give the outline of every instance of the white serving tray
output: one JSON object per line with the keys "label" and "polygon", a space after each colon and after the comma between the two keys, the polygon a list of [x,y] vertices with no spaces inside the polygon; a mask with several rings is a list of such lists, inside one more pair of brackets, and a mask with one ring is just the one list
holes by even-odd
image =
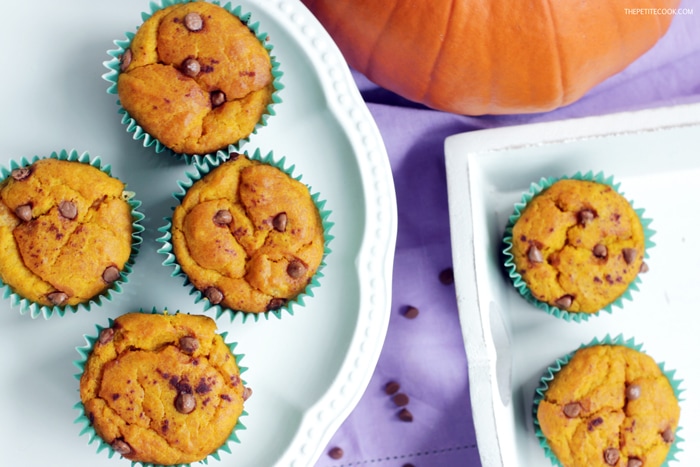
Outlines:
{"label": "white serving tray", "polygon": [[[622,335],[644,345],[643,350],[670,369],[677,369],[676,377],[682,380],[681,425],[678,462],[671,465],[700,465],[700,380],[698,344],[700,309],[695,291],[700,279],[700,192],[700,103],[679,106],[465,133],[446,138],[445,147],[452,246],[457,298],[469,369],[471,401],[482,466],[543,467],[551,465],[535,437],[532,420],[532,399],[543,370],[553,361],[597,337]],[[624,306],[580,324],[555,318],[527,303],[515,290],[501,265],[502,235],[514,204],[532,183],[543,177],[571,175],[578,171],[602,171],[620,183],[620,189],[652,222],[654,247],[649,250],[649,272],[641,277],[640,288]]]}

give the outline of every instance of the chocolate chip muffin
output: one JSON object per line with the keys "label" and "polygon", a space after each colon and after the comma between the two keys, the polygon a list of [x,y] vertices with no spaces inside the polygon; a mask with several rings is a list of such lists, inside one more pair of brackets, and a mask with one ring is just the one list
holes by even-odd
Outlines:
{"label": "chocolate chip muffin", "polygon": [[103,292],[119,280],[132,251],[132,234],[133,226],[132,209],[125,197],[125,184],[88,163],[54,158],[45,158],[15,169],[0,185],[0,279],[18,295],[40,305],[61,307],[84,303]]}
{"label": "chocolate chip muffin", "polygon": [[529,201],[512,227],[512,247],[510,251],[515,272],[520,276],[535,299],[567,312],[595,313],[617,300],[627,289],[641,271],[645,271],[645,233],[641,220],[629,202],[610,185],[589,180],[560,179]]}
{"label": "chocolate chip muffin", "polygon": [[306,185],[275,166],[234,153],[231,158],[214,168],[191,186],[173,213],[171,231],[173,252],[177,262],[189,280],[212,304],[236,311],[259,313],[278,309],[304,292],[322,263],[324,252],[324,227],[319,210]]}
{"label": "chocolate chip muffin", "polygon": [[250,135],[267,112],[275,87],[270,54],[258,38],[241,19],[221,6],[203,1],[174,4],[157,11],[142,24],[121,57],[117,91],[122,106],[146,132],[177,153],[188,154],[204,154],[217,151]]}
{"label": "chocolate chip muffin", "polygon": [[216,323],[210,318],[198,315],[157,313],[128,313],[117,318],[110,327],[101,330],[84,365],[80,381],[80,395],[85,415],[99,437],[117,453],[132,461],[160,465],[184,464],[199,461],[218,450],[231,436],[243,411],[244,400],[252,393],[242,382],[236,357],[220,335],[216,333]]}
{"label": "chocolate chip muffin", "polygon": [[592,467],[596,466],[655,467],[663,465],[674,441],[680,415],[680,407],[671,382],[651,357],[633,348],[622,345],[600,345],[579,348],[548,384],[536,409],[536,420],[549,448],[563,467]]}

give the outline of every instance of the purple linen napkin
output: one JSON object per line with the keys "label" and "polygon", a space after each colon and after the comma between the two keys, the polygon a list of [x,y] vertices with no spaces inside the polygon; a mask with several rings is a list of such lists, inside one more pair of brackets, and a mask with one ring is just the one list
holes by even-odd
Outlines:
{"label": "purple linen napkin", "polygon": [[[467,365],[453,285],[441,283],[440,272],[452,266],[443,143],[446,136],[473,130],[564,119],[700,101],[700,0],[685,0],[680,7],[692,10],[675,18],[669,31],[655,47],[622,72],[597,86],[578,102],[552,112],[528,115],[469,117],[435,111],[407,101],[377,86],[355,72],[356,81],[385,141],[395,181],[398,206],[398,235],[394,267],[393,298],[389,330],[376,370],[362,399],[331,440],[315,467],[365,466],[480,466],[479,456],[471,413]],[[401,392],[409,397],[407,408],[414,418],[410,423],[399,418],[400,409],[385,392],[386,383],[399,382]],[[403,315],[409,305],[418,308],[418,315],[412,320]],[[343,456],[334,460],[328,453],[333,447],[342,448]]]}

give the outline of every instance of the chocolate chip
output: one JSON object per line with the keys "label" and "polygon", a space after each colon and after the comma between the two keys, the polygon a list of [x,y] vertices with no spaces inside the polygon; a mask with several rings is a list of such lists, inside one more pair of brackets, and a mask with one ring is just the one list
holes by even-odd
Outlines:
{"label": "chocolate chip", "polygon": [[267,303],[266,310],[269,311],[276,310],[280,308],[285,305],[286,301],[285,299],[279,298],[272,298],[268,304]]}
{"label": "chocolate chip", "polygon": [[184,60],[181,66],[182,72],[186,75],[190,77],[196,77],[200,73],[201,69],[200,63],[196,59],[192,58],[187,58],[189,59]]}
{"label": "chocolate chip", "polygon": [[620,456],[620,452],[618,449],[614,448],[607,448],[604,452],[604,458],[607,465],[613,466],[617,464],[619,460]]}
{"label": "chocolate chip", "polygon": [[542,263],[543,261],[543,257],[542,253],[538,247],[534,245],[533,245],[529,248],[528,253],[528,258],[531,262],[536,263]]}
{"label": "chocolate chip", "polygon": [[644,462],[640,459],[635,457],[630,457],[628,460],[627,467],[642,467]]}
{"label": "chocolate chip", "polygon": [[111,444],[111,448],[117,453],[123,456],[125,456],[131,453],[132,449],[130,445],[124,441],[120,439],[115,439]]}
{"label": "chocolate chip", "polygon": [[30,204],[26,204],[24,205],[19,206],[15,209],[15,213],[20,220],[28,222],[32,219],[32,208]]}
{"label": "chocolate chip", "polygon": [[392,400],[396,406],[402,407],[408,405],[409,401],[410,401],[409,397],[404,393],[399,393],[395,395],[394,395],[392,399]]}
{"label": "chocolate chip", "polygon": [[575,418],[579,416],[582,410],[581,404],[577,402],[567,403],[563,408],[563,412],[567,418]]}
{"label": "chocolate chip", "polygon": [[273,228],[277,231],[281,232],[285,232],[287,223],[287,216],[286,212],[281,212],[274,217],[272,221]]}
{"label": "chocolate chip", "polygon": [[253,392],[251,388],[249,387],[245,387],[243,392],[242,397],[244,401],[248,400],[252,395]]}
{"label": "chocolate chip", "polygon": [[593,249],[593,253],[595,257],[602,258],[606,258],[607,256],[607,248],[605,245],[601,244],[596,244]]}
{"label": "chocolate chip", "polygon": [[203,20],[200,14],[196,12],[191,12],[184,16],[184,25],[189,31],[194,32],[200,31],[203,27]]}
{"label": "chocolate chip", "polygon": [[592,221],[596,216],[594,211],[590,209],[584,209],[578,212],[578,222],[582,225],[586,225]]}
{"label": "chocolate chip", "polygon": [[71,201],[62,201],[58,207],[59,212],[63,217],[67,219],[72,220],[76,218],[78,213],[77,206]]}
{"label": "chocolate chip", "polygon": [[636,258],[637,253],[636,249],[632,248],[623,248],[622,252],[623,256],[624,259],[627,264],[632,264]]}
{"label": "chocolate chip", "polygon": [[419,310],[414,306],[407,306],[404,311],[403,316],[409,319],[413,319],[417,317],[419,313]]}
{"label": "chocolate chip", "polygon": [[177,411],[183,414],[188,414],[194,411],[196,405],[196,401],[194,395],[190,393],[186,392],[179,392],[175,400],[175,407]]}
{"label": "chocolate chip", "polygon": [[297,279],[305,275],[307,268],[300,260],[295,259],[290,261],[287,267],[286,271],[289,276],[294,279]]}
{"label": "chocolate chip", "polygon": [[602,424],[604,421],[602,417],[597,417],[589,422],[587,426],[588,430],[591,431],[596,427]]}
{"label": "chocolate chip", "polygon": [[118,268],[114,265],[110,265],[103,271],[102,278],[105,282],[109,284],[114,282],[120,278],[120,272]]}
{"label": "chocolate chip", "polygon": [[649,267],[647,263],[646,262],[642,262],[640,266],[639,272],[641,273],[645,273],[649,271]]}
{"label": "chocolate chip", "polygon": [[439,280],[442,284],[446,285],[450,285],[454,283],[454,273],[453,268],[450,267],[445,269],[440,272],[439,276]]}
{"label": "chocolate chip", "polygon": [[661,434],[662,437],[665,443],[672,443],[675,439],[675,435],[674,431],[671,427],[667,427]]}
{"label": "chocolate chip", "polygon": [[638,399],[641,395],[641,387],[636,384],[632,384],[626,387],[626,396],[628,401],[633,401]]}
{"label": "chocolate chip", "polygon": [[47,295],[47,299],[53,304],[57,306],[59,306],[65,303],[68,299],[68,295],[64,292],[56,291],[57,292],[52,292],[48,294]]}
{"label": "chocolate chip", "polygon": [[397,393],[400,388],[400,384],[399,383],[394,381],[391,381],[386,384],[384,389],[386,394],[388,395],[392,395],[396,393]]}
{"label": "chocolate chip", "polygon": [[411,412],[406,408],[404,406],[398,413],[398,417],[401,421],[408,422],[412,422],[413,420],[413,416]]}
{"label": "chocolate chip", "polygon": [[114,329],[110,328],[104,328],[99,334],[98,340],[101,345],[104,345],[112,341],[114,337],[115,332]]}
{"label": "chocolate chip", "polygon": [[197,338],[190,336],[184,336],[179,339],[179,347],[183,352],[192,355],[199,347],[199,342]]}
{"label": "chocolate chip", "polygon": [[215,287],[208,287],[204,292],[205,297],[208,299],[211,304],[216,305],[222,302],[224,298],[222,291]]}
{"label": "chocolate chip", "polygon": [[225,93],[219,90],[215,91],[210,92],[210,97],[212,108],[214,108],[218,107],[222,105],[226,102],[226,97]]}
{"label": "chocolate chip", "polygon": [[328,451],[328,456],[335,460],[338,460],[342,458],[344,454],[343,449],[339,447],[334,447]]}
{"label": "chocolate chip", "polygon": [[229,225],[233,220],[231,212],[228,210],[220,210],[216,212],[213,218],[213,221],[216,225],[221,226]]}
{"label": "chocolate chip", "polygon": [[127,48],[120,58],[120,71],[123,72],[129,67],[132,61],[133,56],[132,52],[130,48]]}
{"label": "chocolate chip", "polygon": [[11,175],[13,179],[17,181],[21,181],[25,179],[30,175],[31,171],[32,170],[28,167],[23,167],[12,170]]}
{"label": "chocolate chip", "polygon": [[570,294],[566,294],[559,298],[555,301],[556,306],[563,309],[568,309],[572,305],[574,297]]}

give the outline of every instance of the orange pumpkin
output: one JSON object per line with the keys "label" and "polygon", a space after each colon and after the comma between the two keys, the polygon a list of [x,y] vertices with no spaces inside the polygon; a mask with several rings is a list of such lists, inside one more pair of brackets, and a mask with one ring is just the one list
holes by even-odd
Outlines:
{"label": "orange pumpkin", "polygon": [[666,32],[673,17],[669,10],[677,7],[681,0],[336,0],[302,0],[332,36],[351,67],[361,72],[373,82],[406,98],[440,110],[469,115],[523,113],[548,111],[576,101],[595,85],[622,70],[653,46]]}

